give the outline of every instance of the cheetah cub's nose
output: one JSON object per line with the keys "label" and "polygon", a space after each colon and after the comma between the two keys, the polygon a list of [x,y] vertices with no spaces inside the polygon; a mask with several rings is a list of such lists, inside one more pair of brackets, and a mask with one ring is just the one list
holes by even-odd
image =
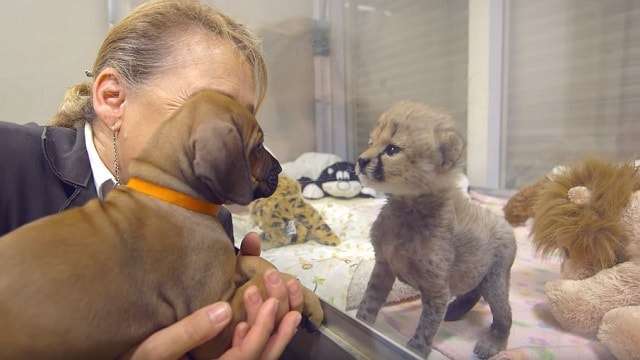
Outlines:
{"label": "cheetah cub's nose", "polygon": [[369,163],[370,161],[370,159],[360,158],[358,158],[359,171],[362,173],[364,172],[364,170]]}

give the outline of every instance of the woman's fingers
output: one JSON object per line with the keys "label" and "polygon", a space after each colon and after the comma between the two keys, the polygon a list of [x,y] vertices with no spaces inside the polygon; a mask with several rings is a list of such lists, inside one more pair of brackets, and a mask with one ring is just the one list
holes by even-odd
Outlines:
{"label": "woman's fingers", "polygon": [[247,256],[260,256],[261,250],[261,242],[260,238],[258,234],[254,232],[251,232],[246,235],[241,243],[240,254]]}
{"label": "woman's fingers", "polygon": [[287,290],[288,288],[290,310],[293,311],[302,312],[304,303],[303,289],[300,283],[297,279],[291,279],[286,282]]}
{"label": "woman's fingers", "polygon": [[193,349],[218,335],[230,321],[231,317],[231,309],[228,303],[223,302],[219,302],[203,308],[195,312],[176,323],[168,327],[153,334],[134,350],[127,355],[126,358],[138,360],[157,359],[174,360],[180,358]]}
{"label": "woman's fingers", "polygon": [[279,325],[277,331],[269,340],[261,356],[261,360],[275,360],[279,359],[287,346],[294,336],[301,321],[301,314],[296,311],[292,311],[287,313]]}
{"label": "woman's fingers", "polygon": [[232,343],[232,347],[239,347],[246,336],[250,328],[250,327],[247,322],[242,322],[237,325],[235,331],[234,329],[234,334]]}
{"label": "woman's fingers", "polygon": [[279,303],[279,306],[276,319],[278,321],[282,319],[286,313],[290,310],[289,297],[289,293],[288,289],[283,280],[281,274],[277,271],[272,269],[268,269],[264,274],[264,278],[267,294],[268,297],[277,299]]}
{"label": "woman's fingers", "polygon": [[275,327],[276,315],[279,303],[277,299],[272,298],[267,300],[261,308],[253,325],[245,337],[242,346],[243,351],[247,351],[247,353],[257,355],[261,353]]}
{"label": "woman's fingers", "polygon": [[[249,329],[244,337],[241,336],[244,331],[236,329],[236,336],[234,336],[234,347],[225,353],[220,359],[223,360],[248,360],[259,359],[262,355],[275,327],[276,315],[278,304],[278,300],[271,298],[266,301],[261,307],[254,324]],[[235,340],[240,344],[236,347]]]}
{"label": "woman's fingers", "polygon": [[259,312],[260,308],[263,303],[262,297],[257,287],[252,284],[245,292],[243,298],[247,315],[247,322],[250,326],[254,324]]}

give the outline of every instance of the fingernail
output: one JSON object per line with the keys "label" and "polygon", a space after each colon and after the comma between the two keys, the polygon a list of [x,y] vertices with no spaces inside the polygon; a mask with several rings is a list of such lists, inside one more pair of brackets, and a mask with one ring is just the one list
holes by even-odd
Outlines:
{"label": "fingernail", "polygon": [[257,289],[253,288],[251,288],[248,290],[248,294],[249,300],[252,304],[257,304],[259,303],[261,299]]}
{"label": "fingernail", "polygon": [[213,306],[208,312],[209,319],[214,323],[219,323],[224,322],[229,319],[231,315],[231,311],[230,306],[226,303],[220,303]]}
{"label": "fingernail", "polygon": [[293,281],[288,284],[289,286],[289,290],[292,292],[297,292],[300,288],[298,281]]}
{"label": "fingernail", "polygon": [[273,298],[272,299],[272,300],[270,304],[269,305],[269,309],[268,307],[269,312],[274,313],[277,311],[279,305],[279,301],[277,299]]}
{"label": "fingernail", "polygon": [[300,324],[302,319],[301,313],[296,311],[295,314],[296,314],[294,318],[295,327],[297,328]]}
{"label": "fingernail", "polygon": [[278,272],[274,270],[269,270],[267,273],[267,279],[271,285],[279,285],[281,281],[280,276]]}

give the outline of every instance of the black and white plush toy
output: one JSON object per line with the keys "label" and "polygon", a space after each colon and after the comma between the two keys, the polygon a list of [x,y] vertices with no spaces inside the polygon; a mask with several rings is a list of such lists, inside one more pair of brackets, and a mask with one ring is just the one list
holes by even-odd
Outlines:
{"label": "black and white plush toy", "polygon": [[303,177],[298,180],[301,184],[303,196],[308,199],[319,199],[328,196],[347,199],[357,197],[375,197],[375,190],[362,186],[355,171],[355,164],[348,162],[342,161],[333,164],[324,169],[315,181],[307,177]]}

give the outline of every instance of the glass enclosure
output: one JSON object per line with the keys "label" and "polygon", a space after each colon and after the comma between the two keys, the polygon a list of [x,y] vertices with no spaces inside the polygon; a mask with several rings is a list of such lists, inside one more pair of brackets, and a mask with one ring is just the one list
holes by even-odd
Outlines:
{"label": "glass enclosure", "polygon": [[[489,197],[490,190],[514,190],[538,180],[557,165],[567,164],[593,154],[619,161],[640,159],[640,2],[628,0],[565,0],[517,1],[483,0],[206,0],[230,16],[248,25],[260,37],[268,68],[269,84],[266,100],[257,115],[268,145],[283,165],[285,175],[301,186],[300,199],[305,202],[287,216],[273,212],[264,220],[250,207],[232,206],[236,243],[252,230],[263,238],[263,256],[283,271],[294,275],[320,298],[359,323],[355,316],[376,263],[369,230],[387,201],[384,192],[372,192],[367,186],[341,191],[322,188],[323,183],[346,184],[359,181],[353,172],[359,155],[368,148],[370,133],[382,113],[400,100],[414,100],[448,112],[466,143],[461,162],[466,176],[458,186],[476,202],[500,215],[504,199]],[[511,294],[514,323],[508,348],[536,348],[567,346],[587,358],[588,339],[557,337],[542,295],[542,282],[558,269],[523,265],[513,269]],[[413,335],[422,310],[419,291],[397,279],[373,327],[403,347]],[[463,320],[442,323],[435,338],[431,358],[471,358],[475,341],[491,323],[491,310],[483,300]],[[115,22],[141,1],[99,1],[99,10],[85,11]],[[535,264],[529,244],[519,251],[516,264]],[[58,100],[72,82],[52,81],[51,96]],[[83,48],[84,68],[77,68],[78,75],[90,65],[92,51]],[[95,48],[108,27],[97,24]],[[5,100],[2,116],[10,117],[12,104]],[[42,100],[42,104],[52,114],[56,101]],[[325,223],[327,232],[306,236]],[[340,162],[350,162],[352,167],[335,167]]]}

